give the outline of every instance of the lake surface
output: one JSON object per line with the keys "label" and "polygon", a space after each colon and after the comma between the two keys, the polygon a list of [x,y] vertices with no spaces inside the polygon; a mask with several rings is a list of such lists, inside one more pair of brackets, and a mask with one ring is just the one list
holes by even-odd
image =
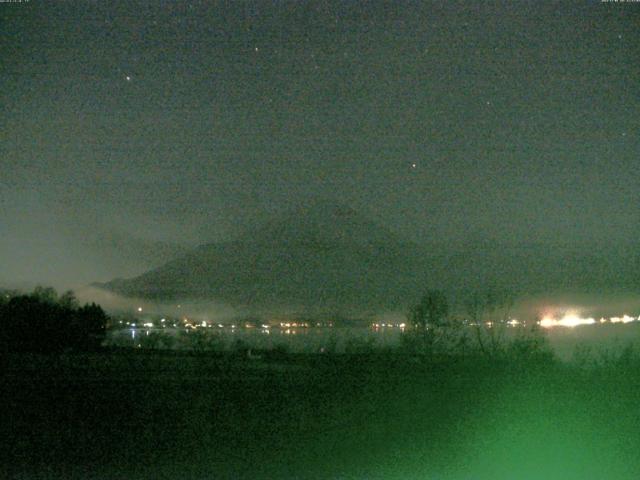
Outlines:
{"label": "lake surface", "polygon": [[[199,342],[200,348],[227,351],[241,346],[258,349],[270,349],[281,348],[293,353],[311,353],[356,351],[360,349],[395,347],[402,341],[403,328],[344,327],[280,328],[222,328],[214,327],[195,330],[172,328],[129,328],[109,331],[107,341],[107,345],[125,347],[190,348],[195,342]],[[629,324],[583,325],[572,328],[558,327],[542,330],[551,346],[558,356],[565,360],[571,359],[577,347],[589,350],[596,354],[603,352],[615,353],[630,345],[640,349],[640,324],[634,322]],[[507,335],[516,334],[515,329],[507,329]],[[163,342],[161,338],[172,338],[171,342]]]}
{"label": "lake surface", "polygon": [[205,338],[204,342],[221,350],[230,350],[241,344],[258,349],[268,349],[283,348],[290,352],[301,353],[343,352],[347,349],[367,346],[380,348],[397,346],[401,340],[402,330],[398,328],[385,328],[377,329],[362,327],[354,327],[276,328],[264,329],[258,328],[213,328],[200,330],[168,328],[131,328],[109,331],[107,344],[116,346],[131,347],[145,346],[149,344],[149,338],[155,334],[171,336],[178,340],[173,346],[173,348],[189,345],[190,339],[197,335]]}

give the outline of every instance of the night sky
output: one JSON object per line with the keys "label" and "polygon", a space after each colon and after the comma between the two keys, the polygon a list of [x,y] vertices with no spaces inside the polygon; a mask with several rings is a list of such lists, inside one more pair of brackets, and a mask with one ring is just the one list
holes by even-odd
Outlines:
{"label": "night sky", "polygon": [[333,199],[351,206],[415,242],[537,242],[550,245],[568,243],[585,249],[636,242],[640,231],[640,139],[640,3],[560,2],[164,2],[44,2],[0,3],[0,284],[39,282],[69,287],[139,271],[148,265],[119,258],[116,251],[122,245],[164,242],[185,246],[227,239],[311,198]]}

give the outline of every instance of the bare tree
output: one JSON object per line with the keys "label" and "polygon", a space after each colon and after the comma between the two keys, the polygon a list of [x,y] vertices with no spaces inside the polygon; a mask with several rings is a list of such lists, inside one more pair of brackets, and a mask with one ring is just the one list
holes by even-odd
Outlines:
{"label": "bare tree", "polygon": [[489,289],[483,293],[475,292],[465,301],[465,309],[472,328],[474,332],[478,348],[482,354],[494,356],[504,353],[506,332],[514,302],[514,295],[505,290]]}
{"label": "bare tree", "polygon": [[449,303],[445,294],[439,290],[428,290],[423,296],[418,304],[412,307],[408,315],[409,324],[413,327],[416,337],[420,341],[421,347],[426,353],[433,354],[436,347],[442,340],[444,332],[450,323]]}

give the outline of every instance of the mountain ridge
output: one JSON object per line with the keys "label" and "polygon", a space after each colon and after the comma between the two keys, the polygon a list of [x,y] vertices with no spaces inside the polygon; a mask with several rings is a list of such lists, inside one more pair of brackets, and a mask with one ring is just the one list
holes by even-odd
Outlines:
{"label": "mountain ridge", "polygon": [[458,248],[454,245],[432,243],[421,246],[368,219],[350,207],[322,202],[294,209],[233,240],[201,245],[162,265],[130,279],[116,279],[98,286],[125,296],[162,300],[187,299],[210,300],[238,306],[249,306],[257,309],[278,307],[325,308],[333,311],[345,309],[405,310],[428,288],[437,288],[459,295],[491,289],[508,290],[514,295],[523,294],[617,291],[638,291],[640,278],[637,274],[640,258],[635,249],[627,249],[612,257],[598,251],[578,248],[546,248],[533,242],[509,246],[494,242],[473,244]]}
{"label": "mountain ridge", "polygon": [[306,206],[296,209],[234,240],[200,245],[182,256],[131,279],[117,279],[97,286],[126,296],[167,300],[181,298],[214,300],[231,304],[258,307],[271,307],[297,305],[304,307],[324,306],[330,309],[361,307],[406,307],[405,294],[409,297],[416,289],[415,283],[420,274],[419,260],[422,255],[418,246],[371,221],[351,208],[336,204],[319,203],[310,207]]}

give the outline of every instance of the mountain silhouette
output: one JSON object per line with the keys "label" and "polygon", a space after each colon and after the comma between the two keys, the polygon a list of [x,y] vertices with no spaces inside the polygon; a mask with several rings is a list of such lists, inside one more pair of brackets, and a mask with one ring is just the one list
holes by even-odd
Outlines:
{"label": "mountain silhouette", "polygon": [[424,256],[416,245],[403,239],[347,206],[328,202],[315,202],[297,208],[257,229],[247,232],[235,241],[202,245],[180,257],[134,278],[114,280],[99,286],[122,295],[160,300],[187,299],[209,300],[254,307],[272,307],[295,306],[318,309],[371,308],[392,308],[405,307],[414,299],[424,272]]}
{"label": "mountain silhouette", "polygon": [[130,279],[118,279],[96,286],[129,297],[152,299],[159,301],[202,300],[249,307],[254,310],[294,307],[309,312],[375,312],[388,309],[406,311],[427,288],[440,288],[462,298],[469,293],[494,289],[510,291],[514,294],[533,294],[637,291],[639,256],[633,248],[613,252],[590,250],[570,246],[527,243],[515,245],[473,242],[462,246],[433,242],[423,247],[406,240],[347,206],[323,201],[303,205],[255,229],[246,232],[234,241],[201,245],[158,267]]}

